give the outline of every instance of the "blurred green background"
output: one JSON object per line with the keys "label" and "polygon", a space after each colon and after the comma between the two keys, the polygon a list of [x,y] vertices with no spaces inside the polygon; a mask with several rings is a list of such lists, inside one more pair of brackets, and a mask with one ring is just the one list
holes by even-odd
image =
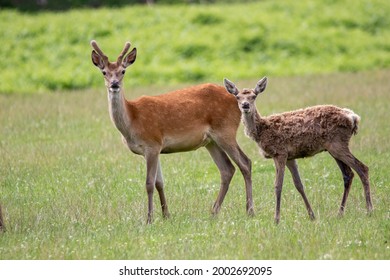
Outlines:
{"label": "blurred green background", "polygon": [[48,10],[61,10],[78,8],[83,7],[87,8],[90,7],[99,7],[103,6],[114,7],[118,7],[126,5],[142,4],[146,4],[150,5],[155,4],[199,4],[222,3],[244,2],[243,3],[253,2],[254,0],[241,1],[239,0],[0,0],[0,6],[15,8],[28,11],[34,11],[47,9]]}
{"label": "blurred green background", "polygon": [[[295,259],[390,259],[389,163],[390,159],[389,125],[390,59],[390,0],[337,0],[190,1],[104,1],[0,0],[0,198],[7,230],[0,238],[0,259]],[[256,216],[250,219],[245,214],[245,190],[242,177],[237,171],[218,217],[214,218],[209,213],[219,189],[219,172],[204,148],[195,152],[161,156],[168,202],[172,216],[168,221],[161,218],[159,200],[155,195],[155,223],[145,227],[147,209],[145,189],[145,166],[143,158],[132,154],[123,145],[117,130],[110,121],[102,74],[91,64],[91,39],[96,40],[111,60],[115,60],[127,40],[138,49],[137,61],[128,69],[125,79],[125,96],[130,99],[145,95],[154,95],[185,86],[205,82],[221,83],[225,76],[241,87],[253,87],[261,76],[267,75],[270,81],[266,91],[257,101],[260,114],[267,115],[317,104],[332,104],[350,108],[362,117],[359,134],[351,140],[351,149],[358,158],[369,166],[374,213],[367,216],[360,179],[356,176],[348,199],[346,216],[341,219],[336,217],[343,190],[342,174],[333,159],[326,153],[298,162],[309,199],[318,218],[314,223],[309,220],[302,200],[287,171],[282,196],[282,219],[278,226],[274,225],[274,165],[259,155],[257,145],[243,134],[242,125],[237,134],[237,141],[252,161],[253,196]]]}
{"label": "blurred green background", "polygon": [[[34,12],[4,7],[0,12],[0,48],[1,58],[0,93],[32,93],[93,88],[102,86],[101,78],[92,67],[89,41],[95,39],[111,60],[115,60],[127,40],[139,49],[137,60],[127,75],[126,82],[132,86],[147,85],[167,85],[208,81],[220,83],[225,76],[235,80],[255,78],[263,75],[276,76],[291,76],[318,73],[345,72],[389,68],[390,61],[390,0],[354,0],[290,1],[286,0],[260,1],[215,1],[210,4],[193,4],[206,1],[154,1],[153,5],[137,4],[118,7],[109,7],[115,3],[119,5],[125,1],[47,1],[47,8]],[[59,12],[48,10],[49,7],[76,8]],[[36,1],[8,1],[8,3],[24,3]],[[94,5],[101,8],[84,8],[85,4]],[[181,2],[181,4],[163,5],[168,2]]]}

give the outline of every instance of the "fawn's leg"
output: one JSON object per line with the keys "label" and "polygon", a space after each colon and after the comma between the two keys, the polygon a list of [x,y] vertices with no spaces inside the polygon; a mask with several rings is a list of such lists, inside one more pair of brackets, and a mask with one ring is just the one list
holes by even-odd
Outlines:
{"label": "fawn's leg", "polygon": [[370,213],[373,209],[371,198],[370,190],[369,175],[369,168],[364,164],[357,159],[349,150],[348,146],[336,147],[331,146],[327,149],[330,154],[336,159],[342,162],[346,165],[355,170],[357,174],[358,174],[363,185],[364,192],[365,194],[367,211]]}
{"label": "fawn's leg", "polygon": [[344,214],[345,208],[346,203],[351,186],[354,175],[354,174],[351,168],[346,164],[340,160],[336,158],[335,159],[341,171],[343,176],[344,186],[344,191],[342,200],[341,205],[339,211],[339,215],[341,216]]}
{"label": "fawn's leg", "polygon": [[278,224],[280,220],[280,214],[281,196],[283,183],[285,168],[286,162],[286,158],[284,157],[277,157],[272,159],[274,159],[274,161],[276,170],[275,185],[276,205],[275,215],[274,220],[275,218],[275,223]]}
{"label": "fawn's leg", "polygon": [[298,164],[297,166],[296,160],[288,160],[286,164],[292,175],[293,181],[296,188],[301,195],[304,201],[306,208],[311,219],[314,220],[315,216],[310,204],[306,196],[304,189],[304,187],[301,181],[298,169]]}

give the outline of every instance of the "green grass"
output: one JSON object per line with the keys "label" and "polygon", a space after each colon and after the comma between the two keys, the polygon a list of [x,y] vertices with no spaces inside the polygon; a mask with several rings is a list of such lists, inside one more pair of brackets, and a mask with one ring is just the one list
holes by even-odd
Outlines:
{"label": "green grass", "polygon": [[[390,259],[389,164],[390,159],[388,94],[390,90],[389,70],[347,74],[315,75],[289,78],[269,77],[269,85],[265,93],[258,100],[258,108],[265,115],[315,104],[331,103],[351,108],[362,117],[359,134],[352,139],[351,148],[355,155],[370,167],[374,213],[367,216],[361,182],[355,178],[347,205],[345,217],[338,219],[337,214],[343,191],[341,174],[332,158],[324,153],[312,158],[298,161],[300,169],[317,221],[310,222],[302,200],[292,183],[291,177],[287,173],[282,196],[281,224],[276,226],[273,221],[275,200],[273,188],[274,174],[273,162],[260,157],[254,142],[244,136],[241,127],[237,139],[253,162],[253,188],[256,217],[250,218],[245,215],[245,191],[242,177],[237,171],[218,217],[212,218],[210,211],[219,189],[219,174],[206,150],[161,156],[166,185],[166,193],[172,217],[167,220],[162,219],[157,193],[155,197],[156,214],[153,225],[146,226],[145,166],[142,158],[131,153],[121,143],[120,136],[109,120],[103,81],[99,90],[76,91],[43,95],[0,95],[0,201],[4,209],[7,231],[0,236],[0,259]],[[125,96],[132,98],[144,94],[164,93],[168,87],[133,87]],[[257,79],[236,81],[239,87],[253,87]]]}
{"label": "green grass", "polygon": [[152,7],[134,6],[118,9],[105,8],[94,10],[82,9],[59,13],[23,13],[12,10],[0,10],[0,48],[1,58],[0,93],[29,93],[96,88],[101,86],[101,79],[93,69],[90,57],[91,49],[89,43],[91,39],[96,39],[111,60],[115,60],[127,39],[138,49],[137,62],[131,68],[132,77],[125,82],[130,86],[167,85],[205,81],[220,82],[225,76],[237,79],[248,79],[258,75],[288,76],[315,73],[348,72],[386,68],[390,67],[390,2],[386,0],[350,0],[336,1],[332,0],[312,1],[269,0],[243,4],[183,5],[172,6],[156,5]]}

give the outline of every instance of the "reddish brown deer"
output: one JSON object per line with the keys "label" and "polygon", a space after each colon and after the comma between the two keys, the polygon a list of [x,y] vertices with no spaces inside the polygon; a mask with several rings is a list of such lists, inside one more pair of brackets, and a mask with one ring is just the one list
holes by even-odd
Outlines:
{"label": "reddish brown deer", "polygon": [[122,135],[123,141],[132,152],[143,156],[146,161],[146,188],[148,199],[148,212],[147,223],[152,223],[153,205],[153,192],[155,186],[159,195],[162,209],[163,217],[169,217],[169,212],[164,192],[162,172],[159,159],[160,153],[170,153],[190,151],[203,147],[207,149],[219,170],[221,178],[220,190],[212,209],[212,214],[217,214],[228,190],[235,168],[229,157],[237,164],[244,178],[246,189],[246,210],[249,215],[253,214],[251,171],[251,161],[242,151],[236,141],[236,133],[240,123],[241,114],[234,97],[226,92],[224,87],[211,84],[204,84],[191,87],[156,96],[143,96],[131,101],[125,99],[123,91],[123,80],[126,68],[133,64],[136,59],[137,48],[132,49],[128,54],[130,43],[126,43],[124,48],[115,62],[110,62],[94,40],[91,42],[92,50],[92,63],[99,68],[103,75],[108,94],[109,112],[113,123]]}
{"label": "reddish brown deer", "polygon": [[344,193],[339,211],[340,216],[344,213],[346,201],[349,193],[354,174],[352,168],[356,171],[363,184],[368,213],[373,209],[371,200],[368,167],[354,157],[349,148],[349,142],[352,135],[357,133],[360,117],[349,109],[328,105],[321,105],[295,111],[272,115],[267,117],[261,117],[256,108],[256,97],[265,90],[267,83],[267,78],[265,77],[259,81],[254,89],[244,89],[239,91],[235,85],[226,78],[224,82],[227,91],[235,96],[242,114],[242,121],[245,127],[245,134],[256,142],[265,158],[272,158],[275,164],[276,172],[275,186],[276,200],[275,222],[280,223],[280,204],[284,173],[286,164],[291,173],[294,184],[304,201],[311,220],[315,218],[314,213],[305,194],[303,185],[299,175],[296,159],[311,156],[323,151],[328,151],[335,159],[343,175],[344,183]]}

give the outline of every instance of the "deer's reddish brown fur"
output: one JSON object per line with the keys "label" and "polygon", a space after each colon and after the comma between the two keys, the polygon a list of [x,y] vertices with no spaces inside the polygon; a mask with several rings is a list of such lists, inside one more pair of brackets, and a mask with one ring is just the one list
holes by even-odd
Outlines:
{"label": "deer's reddish brown fur", "polygon": [[328,151],[335,159],[343,175],[344,183],[344,193],[339,212],[342,216],[344,212],[346,202],[354,174],[352,168],[356,171],[362,182],[366,199],[367,211],[372,212],[368,167],[354,157],[349,148],[349,142],[352,135],[357,133],[360,117],[349,109],[328,105],[321,105],[299,110],[263,117],[258,112],[256,106],[256,97],[265,90],[268,78],[264,78],[259,81],[254,89],[244,89],[239,91],[232,81],[225,79],[224,83],[227,90],[236,97],[241,112],[246,134],[257,143],[263,155],[274,160],[276,171],[275,187],[276,199],[275,223],[280,221],[280,201],[284,175],[286,164],[291,173],[295,186],[302,196],[310,217],[314,220],[314,214],[306,196],[299,174],[296,159],[311,156],[323,151]]}
{"label": "deer's reddish brown fur", "polygon": [[92,41],[92,63],[99,68],[103,74],[108,95],[109,110],[112,121],[121,134],[124,142],[132,152],[144,156],[147,168],[146,181],[146,189],[148,197],[148,215],[147,222],[151,224],[153,209],[153,192],[155,187],[158,191],[164,218],[168,217],[169,213],[164,191],[163,180],[159,157],[160,153],[174,153],[195,150],[201,147],[206,147],[218,168],[221,176],[221,182],[220,191],[212,209],[213,214],[218,213],[227,191],[235,169],[229,157],[237,164],[244,177],[247,197],[246,206],[247,214],[253,214],[251,171],[251,161],[242,151],[236,141],[236,133],[240,123],[241,112],[238,108],[234,97],[225,91],[224,87],[211,84],[205,84],[187,88],[156,96],[143,96],[133,100],[126,100],[123,93],[123,85],[122,81],[127,67],[134,63],[137,52],[135,48],[127,54],[131,44],[127,42],[116,62],[110,62],[98,46],[96,42]]}

